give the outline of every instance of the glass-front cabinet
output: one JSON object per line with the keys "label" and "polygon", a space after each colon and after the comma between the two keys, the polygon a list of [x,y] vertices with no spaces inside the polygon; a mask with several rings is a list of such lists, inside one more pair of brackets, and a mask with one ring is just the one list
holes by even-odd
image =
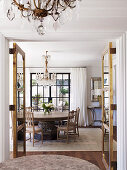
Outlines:
{"label": "glass-front cabinet", "polygon": [[115,170],[116,164],[117,159],[116,158],[117,152],[116,154],[117,143],[114,139],[114,134],[115,134],[114,130],[113,119],[114,106],[113,101],[113,92],[114,94],[113,87],[113,69],[112,71],[113,65],[113,55],[115,55],[115,48],[113,48],[113,44],[110,42],[108,47],[106,51],[104,53],[102,57],[102,130],[103,134],[102,143],[102,157],[104,165],[107,170]]}

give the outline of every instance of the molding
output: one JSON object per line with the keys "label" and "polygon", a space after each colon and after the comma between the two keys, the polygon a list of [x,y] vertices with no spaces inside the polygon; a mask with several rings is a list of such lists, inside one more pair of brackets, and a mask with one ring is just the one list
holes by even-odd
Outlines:
{"label": "molding", "polygon": [[127,55],[126,51],[127,47],[126,40],[126,33],[124,33],[122,37],[121,36],[119,40],[117,40],[117,61],[118,65],[117,63],[117,169],[120,170],[127,170],[127,113],[127,89],[127,58],[126,60]]}

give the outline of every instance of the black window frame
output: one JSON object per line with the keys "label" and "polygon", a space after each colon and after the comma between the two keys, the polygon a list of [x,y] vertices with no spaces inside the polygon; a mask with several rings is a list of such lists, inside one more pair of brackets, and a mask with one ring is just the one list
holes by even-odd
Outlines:
{"label": "black window frame", "polygon": [[[44,86],[42,85],[39,86],[43,86],[43,96],[39,97],[35,97],[37,98],[37,109],[34,110],[39,111],[44,109],[39,109],[38,103],[39,105],[38,100],[39,98],[43,99],[43,103],[44,101],[44,99],[48,99],[48,103],[51,99],[54,99],[55,97],[56,101],[56,106],[58,106],[57,100],[58,98],[62,99],[63,102],[63,98],[64,99],[68,99],[68,109],[64,109],[63,103],[62,101],[62,112],[66,110],[70,111],[70,87],[71,87],[70,83],[71,79],[70,81],[71,76],[70,78],[70,73],[56,73],[56,75],[62,75],[62,79],[61,80],[62,80],[62,84],[60,85],[57,84],[57,80],[59,80],[61,79],[57,79],[56,82],[56,86],[55,84],[56,88],[56,96],[54,97],[51,96],[51,86],[47,86],[49,87],[49,95],[48,97],[44,97]],[[36,73],[30,73],[30,103],[31,107],[33,107],[32,103],[32,99],[34,98],[32,95],[32,87],[35,86],[37,87],[37,96],[39,95],[38,90],[39,85],[38,84],[34,85],[32,85],[32,75],[36,75]],[[63,94],[62,97],[57,97],[57,88],[59,87],[63,87],[61,88],[66,87],[68,87],[68,97],[63,97]],[[63,79],[63,75],[68,75],[68,80],[67,78],[68,82],[68,85],[64,85],[63,83],[65,79]],[[51,74],[50,72],[50,78],[51,76],[52,72]]]}

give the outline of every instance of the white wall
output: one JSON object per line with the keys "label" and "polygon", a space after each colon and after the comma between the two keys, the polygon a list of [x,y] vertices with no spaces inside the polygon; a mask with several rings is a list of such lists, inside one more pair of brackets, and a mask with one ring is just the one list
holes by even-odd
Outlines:
{"label": "white wall", "polygon": [[8,159],[9,159],[9,47],[8,42],[2,34],[0,34],[0,162],[4,161]]}

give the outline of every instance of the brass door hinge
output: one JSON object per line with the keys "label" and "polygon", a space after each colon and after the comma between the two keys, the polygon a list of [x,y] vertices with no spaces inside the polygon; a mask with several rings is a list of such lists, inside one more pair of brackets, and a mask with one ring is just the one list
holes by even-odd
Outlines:
{"label": "brass door hinge", "polygon": [[110,48],[110,54],[116,54],[116,48]]}
{"label": "brass door hinge", "polygon": [[9,54],[13,54],[17,51],[16,50],[15,48],[9,48]]}
{"label": "brass door hinge", "polygon": [[115,104],[111,104],[111,110],[117,110],[117,105]]}
{"label": "brass door hinge", "polygon": [[15,105],[9,105],[9,111],[15,111]]}

